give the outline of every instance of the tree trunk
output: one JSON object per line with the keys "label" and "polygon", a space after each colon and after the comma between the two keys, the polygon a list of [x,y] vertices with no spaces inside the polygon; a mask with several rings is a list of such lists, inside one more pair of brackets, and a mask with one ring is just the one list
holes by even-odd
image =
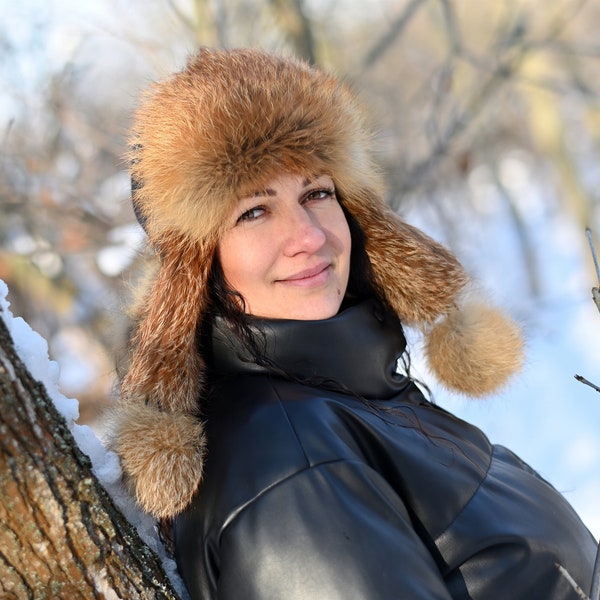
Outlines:
{"label": "tree trunk", "polygon": [[136,530],[123,516],[92,472],[90,460],[78,448],[62,416],[58,412],[42,384],[34,380],[19,358],[4,321],[0,315],[0,598],[5,599],[150,599],[178,599],[177,595],[165,573],[158,557],[140,538]]}

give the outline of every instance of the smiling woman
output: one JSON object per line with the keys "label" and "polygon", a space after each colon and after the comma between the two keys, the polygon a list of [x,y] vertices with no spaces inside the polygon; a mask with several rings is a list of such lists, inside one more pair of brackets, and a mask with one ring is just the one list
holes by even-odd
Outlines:
{"label": "smiling woman", "polygon": [[233,225],[223,233],[218,245],[218,255],[225,278],[229,285],[243,297],[246,313],[261,317],[301,319],[324,319],[334,316],[338,311],[346,291],[350,267],[351,241],[349,227],[335,195],[334,184],[329,176],[316,177],[312,182],[287,173],[269,182],[265,191],[240,200],[239,205],[234,207],[231,219]]}
{"label": "smiling woman", "polygon": [[137,111],[133,129],[131,159],[135,210],[161,263],[137,307],[130,364],[121,385],[121,401],[113,423],[113,444],[138,503],[172,532],[178,566],[193,599],[409,599],[576,600],[591,581],[596,543],[565,499],[513,453],[492,443],[476,428],[432,404],[411,378],[403,325],[421,329],[431,369],[447,387],[477,397],[500,389],[523,363],[522,343],[518,326],[485,301],[476,299],[465,271],[452,253],[400,219],[385,205],[377,169],[371,160],[370,137],[354,94],[341,81],[308,65],[255,50],[202,50],[177,74],[152,88]]}

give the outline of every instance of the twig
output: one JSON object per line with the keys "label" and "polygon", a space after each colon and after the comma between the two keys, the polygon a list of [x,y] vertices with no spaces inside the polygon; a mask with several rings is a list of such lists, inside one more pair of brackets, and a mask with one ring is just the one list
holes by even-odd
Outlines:
{"label": "twig", "polygon": [[597,391],[600,392],[600,387],[597,386],[582,376],[577,374],[574,376],[576,380],[587,385],[591,387]]}
{"label": "twig", "polygon": [[388,30],[369,51],[363,60],[362,68],[366,70],[374,65],[374,64],[388,49],[399,36],[405,28],[417,10],[424,2],[424,0],[412,0],[406,8],[392,24]]}
{"label": "twig", "polygon": [[600,544],[596,556],[596,558],[592,578],[592,582],[590,596],[590,600],[600,600]]}
{"label": "twig", "polygon": [[[590,228],[589,227],[585,229],[595,268],[597,280],[600,286],[600,269],[597,256],[594,245]],[[595,286],[596,287],[592,287],[592,296],[598,310],[600,311],[600,288]],[[600,393],[600,387],[592,383],[580,375],[575,374],[575,379],[591,387]],[[600,571],[597,576],[600,580]],[[597,600],[600,600],[599,596]],[[598,569],[600,569],[599,565]]]}
{"label": "twig", "polygon": [[559,572],[567,581],[577,594],[582,600],[591,600],[585,593],[581,588],[575,581],[569,573],[563,566],[556,562],[555,565],[559,571]]}
{"label": "twig", "polygon": [[[594,245],[590,228],[586,228],[586,234],[590,247],[595,268],[597,279],[600,286],[600,269],[597,256]],[[592,292],[593,300],[600,312],[600,287],[592,287]]]}

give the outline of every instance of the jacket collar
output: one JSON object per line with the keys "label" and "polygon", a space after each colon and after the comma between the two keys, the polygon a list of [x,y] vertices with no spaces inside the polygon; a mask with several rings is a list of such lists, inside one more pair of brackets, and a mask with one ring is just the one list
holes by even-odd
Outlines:
{"label": "jacket collar", "polygon": [[370,399],[386,399],[404,389],[408,383],[407,378],[397,373],[397,362],[406,347],[406,341],[398,318],[385,312],[378,301],[371,299],[345,309],[330,319],[310,321],[250,318],[250,328],[268,360],[257,362],[230,329],[223,318],[215,317],[212,334],[211,371],[216,378],[238,375],[263,374],[286,376],[294,380],[301,380],[310,385],[335,388]]}

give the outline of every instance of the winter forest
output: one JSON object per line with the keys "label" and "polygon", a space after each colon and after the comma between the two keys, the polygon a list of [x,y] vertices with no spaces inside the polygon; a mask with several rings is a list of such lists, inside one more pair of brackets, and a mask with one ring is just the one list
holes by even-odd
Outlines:
{"label": "winter forest", "polygon": [[[523,325],[527,339],[527,364],[521,376],[499,395],[477,403],[445,392],[420,365],[419,347],[411,352],[416,373],[431,386],[436,402],[482,428],[493,441],[512,447],[568,498],[597,539],[600,535],[600,395],[575,375],[600,386],[600,314],[590,291],[599,284],[585,228],[600,251],[600,3],[589,0],[89,0],[0,0],[0,281],[0,313],[6,326],[0,333],[0,447],[0,598],[176,598],[185,596],[152,526],[127,499],[118,484],[119,466],[103,450],[104,412],[115,400],[115,384],[128,326],[126,307],[147,255],[143,234],[131,209],[129,177],[125,157],[130,116],[142,88],[184,65],[187,55],[201,45],[225,47],[252,46],[297,55],[343,76],[361,95],[375,125],[381,167],[387,179],[387,201],[405,218],[451,248],[488,293]],[[34,472],[36,481],[62,481],[30,496],[19,487],[19,468]],[[12,458],[17,446],[20,453],[40,454],[27,468]],[[7,555],[26,539],[28,550],[17,565]],[[38,540],[26,525],[29,519],[48,536]],[[48,591],[56,569],[62,570],[55,590]],[[43,386],[56,408],[37,409],[46,402]]]}

